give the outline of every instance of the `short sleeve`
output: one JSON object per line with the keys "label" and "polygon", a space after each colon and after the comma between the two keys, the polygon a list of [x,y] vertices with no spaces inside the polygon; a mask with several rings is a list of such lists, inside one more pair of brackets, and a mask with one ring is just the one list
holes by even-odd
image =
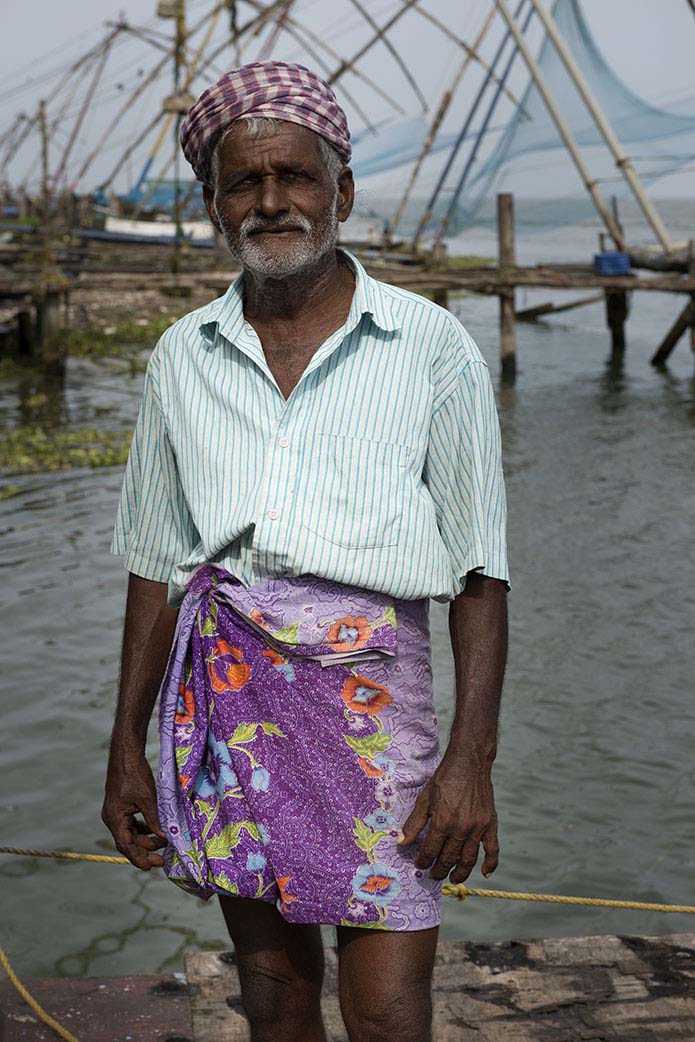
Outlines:
{"label": "short sleeve", "polygon": [[475,354],[455,367],[455,375],[446,392],[434,405],[423,477],[435,505],[438,528],[450,559],[456,595],[464,590],[467,573],[473,570],[504,580],[510,590],[506,542],[506,497],[501,458],[501,436],[494,392],[487,365],[475,348]]}
{"label": "short sleeve", "polygon": [[117,556],[125,556],[125,568],[141,577],[167,583],[173,567],[186,559],[200,539],[191,518],[180,482],[175,455],[168,435],[157,388],[156,356],[154,352],[147,367],[141,404],[127,461],[110,551]]}

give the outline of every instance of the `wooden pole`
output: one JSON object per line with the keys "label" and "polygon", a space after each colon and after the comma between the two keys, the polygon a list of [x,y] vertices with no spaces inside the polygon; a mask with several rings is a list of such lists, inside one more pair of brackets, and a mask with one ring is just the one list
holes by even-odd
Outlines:
{"label": "wooden pole", "polygon": [[672,249],[672,241],[658,213],[645,192],[630,159],[625,152],[617,136],[602,111],[587,81],[568,48],[553,19],[540,0],[531,1],[569,75],[581,96],[598,129],[612,154],[616,165],[628,184],[637,202],[666,253]]}
{"label": "wooden pole", "polygon": [[526,41],[508,7],[506,0],[496,0],[497,6],[512,34],[539,92],[582,179],[606,228],[613,238],[619,250],[623,250],[625,246],[623,238],[598,187],[597,180],[593,178],[581,154],[575,138],[552,96],[538,64],[531,53]]}
{"label": "wooden pole", "polygon": [[669,330],[661,344],[651,360],[652,365],[659,366],[664,364],[680,339],[687,329],[695,323],[695,305],[690,299],[685,307],[679,315],[673,325]]}
{"label": "wooden pole", "polygon": [[[503,379],[513,381],[516,375],[516,331],[514,286],[512,284],[500,291],[500,335],[501,369]],[[509,192],[497,195],[497,218],[499,273],[501,281],[510,277],[516,265],[515,250],[514,212],[513,197]]]}

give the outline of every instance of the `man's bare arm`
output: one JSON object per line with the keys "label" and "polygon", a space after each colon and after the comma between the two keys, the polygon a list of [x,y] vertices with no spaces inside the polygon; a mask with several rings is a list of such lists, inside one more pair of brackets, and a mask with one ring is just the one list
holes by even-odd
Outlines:
{"label": "man's bare arm", "polygon": [[[179,611],[167,605],[167,584],[142,578],[131,573],[129,577],[122,650],[118,705],[111,740],[102,819],[112,833],[117,847],[136,867],[145,870],[162,865],[163,859],[156,851],[165,844],[157,812],[156,789],[151,769],[145,755],[147,730],[166,666]],[[135,817],[139,812],[144,822]]]}
{"label": "man's bare arm", "polygon": [[497,868],[499,848],[491,772],[497,749],[497,735],[501,695],[507,652],[507,592],[502,580],[472,572],[468,574],[465,590],[451,602],[449,625],[455,664],[456,706],[448,745],[441,762],[428,784],[421,790],[414,809],[403,828],[405,843],[413,842],[429,820],[429,825],[415,860],[418,868],[426,868],[434,863],[430,873],[433,878],[444,879],[454,867],[451,877],[453,883],[463,882],[475,866],[481,841],[486,852],[481,872],[487,876]]}

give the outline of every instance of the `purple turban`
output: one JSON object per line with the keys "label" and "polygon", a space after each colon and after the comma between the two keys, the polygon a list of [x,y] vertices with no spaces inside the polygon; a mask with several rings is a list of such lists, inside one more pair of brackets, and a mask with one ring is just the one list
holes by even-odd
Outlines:
{"label": "purple turban", "polygon": [[278,61],[258,61],[225,73],[216,84],[204,91],[189,111],[182,123],[180,137],[182,149],[198,180],[208,183],[210,156],[220,136],[233,122],[242,117],[273,117],[306,127],[329,140],[347,165],[351,156],[350,136],[346,116],[330,86],[310,70],[301,65]]}

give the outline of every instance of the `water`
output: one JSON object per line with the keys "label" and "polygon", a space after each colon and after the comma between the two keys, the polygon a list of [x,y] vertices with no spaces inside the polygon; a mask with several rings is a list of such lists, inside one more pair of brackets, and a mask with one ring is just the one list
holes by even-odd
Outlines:
{"label": "water", "polygon": [[[647,361],[679,305],[671,296],[642,294],[633,301],[625,366],[611,370],[601,304],[519,329],[519,374],[515,388],[498,388],[510,511],[510,653],[494,777],[500,825],[500,867],[487,882],[474,870],[470,885],[692,904],[694,660],[692,634],[694,601],[692,433],[695,425],[693,357],[685,340],[676,348],[667,372],[655,372]],[[109,732],[113,715],[126,576],[121,563],[106,552],[122,473],[116,469],[13,478],[23,491],[0,506],[3,650],[0,844],[105,852],[111,845],[99,817]],[[184,951],[228,945],[219,908],[182,894],[162,877],[122,867],[0,857],[0,939],[21,975],[112,974],[179,970]],[[445,900],[442,938],[487,940],[608,933],[652,934],[693,930],[693,917],[471,898],[462,903]],[[56,408],[67,425],[89,422],[95,410],[113,406],[124,424],[135,418],[141,377],[117,376],[78,362],[70,369],[64,397]],[[444,605],[431,605],[437,698],[444,736],[451,715],[453,679]],[[520,240],[523,259],[574,256],[593,248],[595,228],[584,226]],[[464,299],[452,304],[484,350],[497,383],[497,306],[494,300]],[[17,418],[16,385],[6,381],[0,407],[5,418]],[[494,253],[489,232],[479,231],[463,240],[467,250]],[[546,290],[527,295],[529,304],[549,297]]]}

